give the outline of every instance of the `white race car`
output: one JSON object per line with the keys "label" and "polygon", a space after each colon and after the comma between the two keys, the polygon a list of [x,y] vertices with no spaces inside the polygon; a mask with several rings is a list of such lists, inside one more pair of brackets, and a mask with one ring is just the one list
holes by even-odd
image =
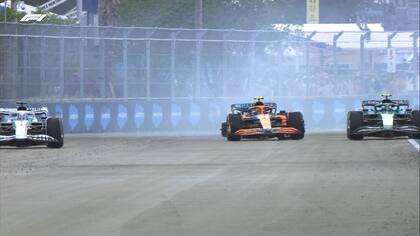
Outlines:
{"label": "white race car", "polygon": [[24,105],[26,103],[18,103],[18,108],[0,108],[0,146],[14,146],[18,147],[42,145],[52,148],[61,148],[64,144],[64,137],[62,119],[49,117],[48,113],[48,109],[44,107],[40,108],[30,108]]}

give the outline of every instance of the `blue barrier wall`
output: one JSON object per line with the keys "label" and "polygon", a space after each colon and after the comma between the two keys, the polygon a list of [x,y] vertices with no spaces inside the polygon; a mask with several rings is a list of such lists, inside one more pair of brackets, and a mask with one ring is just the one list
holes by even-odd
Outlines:
{"label": "blue barrier wall", "polygon": [[[221,122],[225,120],[230,108],[230,103],[246,102],[250,101],[226,100],[200,100],[196,101],[190,100],[144,100],[117,101],[71,101],[52,103],[43,103],[35,104],[48,107],[51,116],[63,118],[65,133],[127,132],[156,131],[204,131],[219,130]],[[348,111],[360,109],[360,101],[367,98],[353,97],[343,98],[287,98],[269,101],[278,102],[278,110],[295,111],[301,111],[304,115],[307,131],[327,129],[344,129],[346,125],[346,116]],[[398,99],[409,99],[412,107],[419,107],[419,96],[405,96]]]}

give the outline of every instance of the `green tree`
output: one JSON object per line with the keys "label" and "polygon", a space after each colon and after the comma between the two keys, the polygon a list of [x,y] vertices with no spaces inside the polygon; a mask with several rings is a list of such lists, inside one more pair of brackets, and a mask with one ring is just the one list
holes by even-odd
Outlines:
{"label": "green tree", "polygon": [[[118,18],[118,6],[120,2],[119,0],[100,0],[99,3],[99,24],[101,25],[108,26],[114,26]],[[121,15],[125,14],[126,13],[122,13]]]}
{"label": "green tree", "polygon": [[38,23],[48,24],[52,24],[67,25],[76,24],[76,21],[72,19],[68,19],[62,18],[57,15],[51,14],[47,14],[47,16],[40,22]]}
{"label": "green tree", "polygon": [[[11,8],[7,8],[6,17],[7,15],[7,21],[12,22],[16,22],[20,20],[25,14],[17,11]],[[1,11],[0,14],[0,21],[4,21],[4,11]]]}
{"label": "green tree", "polygon": [[[203,28],[227,28],[250,29],[261,29],[270,27],[271,24],[278,23],[304,23],[299,21],[299,11],[294,6],[296,1],[290,0],[238,0],[234,1],[230,0],[203,0]],[[172,1],[162,0],[121,0],[118,9],[119,25],[128,26],[168,27],[194,28],[194,18],[195,0],[176,0]]]}

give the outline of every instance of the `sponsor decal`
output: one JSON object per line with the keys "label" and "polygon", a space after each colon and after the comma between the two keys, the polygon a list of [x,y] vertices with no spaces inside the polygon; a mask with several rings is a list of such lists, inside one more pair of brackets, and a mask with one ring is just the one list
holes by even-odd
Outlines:
{"label": "sponsor decal", "polygon": [[134,110],[134,122],[137,128],[140,128],[144,123],[145,116],[144,111],[144,109],[142,105],[138,104],[136,104]]}
{"label": "sponsor decal", "polygon": [[120,129],[124,129],[122,128],[126,125],[128,116],[127,114],[127,110],[126,106],[120,104],[118,105],[117,114],[117,124]]}
{"label": "sponsor decal", "polygon": [[111,111],[110,107],[106,106],[103,106],[101,109],[101,113],[100,122],[101,126],[104,131],[107,131],[109,127],[111,119]]}
{"label": "sponsor decal", "polygon": [[182,116],[181,110],[180,106],[174,103],[172,103],[171,106],[171,124],[173,128],[176,128],[179,124],[181,122]]}
{"label": "sponsor decal", "polygon": [[56,105],[54,109],[56,119],[57,118],[61,118],[62,120],[63,116],[63,110],[62,106],[58,105]]}
{"label": "sponsor decal", "polygon": [[319,24],[319,0],[307,0],[306,3],[307,9],[306,20],[307,24]]}
{"label": "sponsor decal", "polygon": [[25,15],[22,19],[21,17],[20,22],[32,22],[30,21],[41,22],[47,15],[45,14],[29,14]]}
{"label": "sponsor decal", "polygon": [[74,105],[72,103],[69,107],[69,116],[68,123],[69,121],[69,126],[73,132],[74,128],[75,129],[79,122],[79,113],[77,107]]}
{"label": "sponsor decal", "polygon": [[162,107],[158,104],[153,104],[152,109],[152,122],[155,128],[159,127],[160,123],[161,124],[163,117],[163,112]]}
{"label": "sponsor decal", "polygon": [[94,110],[91,105],[87,105],[86,103],[85,108],[85,118],[84,123],[85,121],[85,126],[86,130],[90,131],[94,123]]}

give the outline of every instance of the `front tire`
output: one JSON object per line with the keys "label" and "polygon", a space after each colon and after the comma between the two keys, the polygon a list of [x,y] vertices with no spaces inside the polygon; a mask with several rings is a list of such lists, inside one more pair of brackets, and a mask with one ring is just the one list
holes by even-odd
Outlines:
{"label": "front tire", "polygon": [[49,143],[48,142],[47,147],[52,148],[59,148],[63,147],[64,143],[64,136],[62,120],[59,118],[49,118],[47,121],[47,131],[46,133],[47,135],[52,137],[58,141],[59,142]]}
{"label": "front tire", "polygon": [[347,122],[347,135],[348,139],[353,140],[362,140],[363,138],[363,136],[358,134],[353,134],[354,131],[360,127],[363,126],[363,113],[360,111],[351,111],[348,113]]}
{"label": "front tire", "polygon": [[295,140],[299,140],[304,138],[305,131],[304,122],[303,116],[301,112],[291,112],[290,111],[288,120],[289,122],[289,126],[299,130],[301,132],[296,134],[291,134],[291,139]]}
{"label": "front tire", "polygon": [[233,134],[241,128],[241,118],[239,114],[229,114],[227,120],[227,140],[230,141],[240,141],[241,137],[240,136],[236,136]]}
{"label": "front tire", "polygon": [[[417,127],[420,128],[420,111],[418,110],[413,110],[412,113],[412,124]],[[410,133],[409,138],[416,139],[420,139],[420,135],[419,133],[417,134],[411,134]]]}
{"label": "front tire", "polygon": [[227,137],[227,129],[228,127],[227,122],[223,122],[221,125],[221,136],[223,137]]}

